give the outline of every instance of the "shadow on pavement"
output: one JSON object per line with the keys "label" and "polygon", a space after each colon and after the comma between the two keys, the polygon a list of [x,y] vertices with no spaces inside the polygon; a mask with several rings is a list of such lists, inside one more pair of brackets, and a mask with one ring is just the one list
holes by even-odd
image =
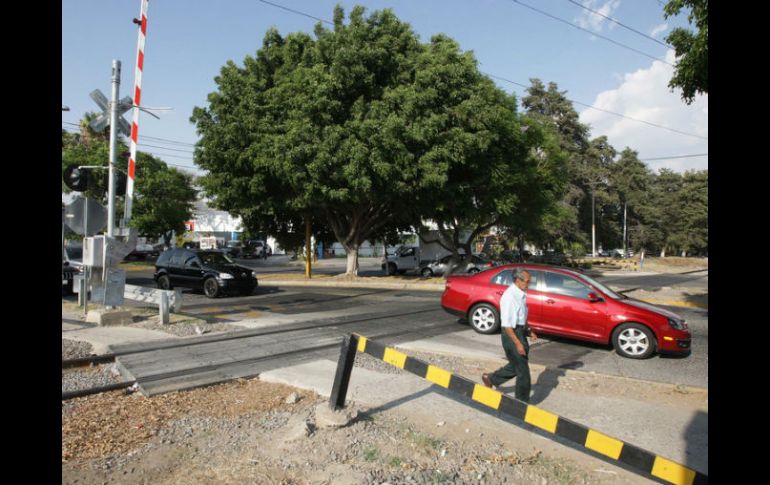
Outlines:
{"label": "shadow on pavement", "polygon": [[698,411],[693,418],[686,429],[684,438],[686,443],[686,461],[685,465],[704,474],[708,474],[708,413],[702,411]]}

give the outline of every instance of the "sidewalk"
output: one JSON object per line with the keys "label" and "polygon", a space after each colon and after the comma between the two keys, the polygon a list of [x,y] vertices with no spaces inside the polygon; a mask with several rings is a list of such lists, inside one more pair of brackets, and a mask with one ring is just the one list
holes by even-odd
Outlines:
{"label": "sidewalk", "polygon": [[[665,398],[675,386],[645,383],[648,393],[643,399],[634,390],[639,388],[640,381],[628,380],[622,388],[618,378],[591,376],[578,371],[566,373],[556,379],[545,376],[542,369],[533,368],[533,406],[562,416],[680,463],[708,473],[708,393],[704,390],[692,389],[684,391],[692,394],[683,397],[688,403]],[[579,449],[569,447],[554,437],[520,421],[501,415],[487,407],[459,396],[407,372],[394,374],[377,372],[356,366],[352,373],[346,402],[377,411],[396,410],[412,419],[436,426],[437,432],[450,435],[473,432],[488,439],[503,439],[515,447],[529,449],[536,448],[551,456],[559,455],[630,478],[632,483],[653,483],[641,477],[632,475],[611,463],[593,458]],[[329,360],[320,360],[300,365],[262,372],[260,380],[285,384],[314,391],[325,397],[330,395],[337,364]],[[480,383],[481,368],[476,374],[466,373],[465,377]],[[491,370],[500,364],[500,360],[487,362],[483,370]],[[507,385],[499,390],[507,395],[513,395],[513,385]]]}

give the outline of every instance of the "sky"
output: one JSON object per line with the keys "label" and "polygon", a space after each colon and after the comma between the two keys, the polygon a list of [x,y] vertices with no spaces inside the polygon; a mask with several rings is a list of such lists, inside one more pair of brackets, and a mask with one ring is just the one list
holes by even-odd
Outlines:
{"label": "sky", "polygon": [[[228,60],[242,66],[246,56],[255,56],[269,27],[275,27],[283,35],[300,31],[312,34],[316,21],[304,14],[331,22],[335,4],[341,4],[347,16],[354,5],[364,5],[369,13],[388,8],[412,27],[423,43],[439,32],[456,39],[462,50],[474,52],[482,72],[493,77],[499,87],[521,100],[532,78],[555,83],[573,102],[582,122],[590,126],[590,138],[605,135],[618,152],[629,146],[655,173],[664,167],[679,172],[708,169],[708,96],[697,96],[691,106],[682,102],[680,89],[672,92],[667,85],[673,73],[674,54],[663,39],[676,27],[692,28],[687,21],[687,11],[666,20],[661,0],[365,0],[356,2],[336,0],[163,0],[149,0],[142,84],[142,105],[148,108],[173,108],[153,111],[160,119],[141,112],[139,122],[139,150],[153,154],[170,165],[201,175],[193,162],[193,147],[198,138],[195,127],[189,120],[194,107],[206,107],[208,94],[216,90],[215,78]],[[133,96],[139,27],[131,21],[139,17],[141,0],[62,0],[62,105],[70,108],[62,113],[62,128],[73,132],[87,111],[101,111],[89,95],[96,88],[110,98],[113,59],[121,61],[120,97]],[[591,9],[624,24],[628,29],[586,10]],[[300,12],[296,14],[268,3]],[[131,121],[130,110],[123,117]]]}

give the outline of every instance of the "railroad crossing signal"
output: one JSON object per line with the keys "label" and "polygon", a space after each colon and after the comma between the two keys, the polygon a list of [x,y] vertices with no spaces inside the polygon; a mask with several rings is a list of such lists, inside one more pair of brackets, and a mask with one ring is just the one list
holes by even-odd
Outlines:
{"label": "railroad crossing signal", "polygon": [[[110,111],[109,102],[105,95],[100,90],[96,89],[90,93],[90,96],[102,110],[103,112],[99,117],[92,121],[89,125],[94,131],[101,132],[110,122]],[[133,102],[130,96],[126,96],[119,101],[118,106],[118,125],[117,132],[129,138],[131,129],[129,123],[121,115],[133,107]]]}
{"label": "railroad crossing signal", "polygon": [[64,183],[72,190],[78,192],[84,192],[88,187],[89,177],[89,173],[87,169],[82,169],[76,165],[69,165],[64,172]]}

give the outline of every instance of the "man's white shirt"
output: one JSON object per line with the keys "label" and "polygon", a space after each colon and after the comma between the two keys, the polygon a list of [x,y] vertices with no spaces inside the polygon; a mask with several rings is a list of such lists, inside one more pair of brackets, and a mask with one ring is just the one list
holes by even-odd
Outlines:
{"label": "man's white shirt", "polygon": [[526,302],[526,293],[514,284],[511,284],[504,292],[500,300],[500,308],[501,326],[514,328],[518,326],[525,326],[527,321],[528,313]]}

